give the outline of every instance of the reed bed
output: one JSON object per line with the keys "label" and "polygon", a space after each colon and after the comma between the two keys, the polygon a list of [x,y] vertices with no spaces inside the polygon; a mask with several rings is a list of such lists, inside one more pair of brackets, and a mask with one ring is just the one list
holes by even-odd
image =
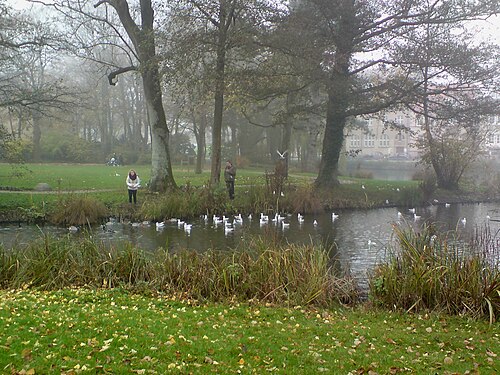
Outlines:
{"label": "reed bed", "polygon": [[253,300],[279,304],[327,306],[340,303],[351,304],[358,300],[357,288],[351,279],[340,274],[333,265],[327,250],[313,245],[285,245],[271,244],[261,239],[250,241],[245,250],[222,251],[210,250],[202,253],[186,250],[173,253],[161,248],[153,253],[147,253],[129,244],[118,247],[107,247],[97,243],[90,237],[77,241],[69,238],[57,239],[46,236],[40,240],[24,247],[8,250],[0,249],[0,287],[5,288],[35,288],[49,290],[82,286],[103,288],[124,287],[142,292],[155,293],[159,292],[191,298],[212,301],[236,300],[243,301]]}
{"label": "reed bed", "polygon": [[[478,241],[466,242],[458,238],[455,232],[442,234],[436,232],[431,225],[425,226],[419,233],[410,227],[404,228],[394,225],[394,232],[396,245],[391,249],[386,262],[377,266],[370,278],[370,292],[373,302],[388,308],[397,308],[413,311],[435,310],[455,315],[467,315],[475,317],[488,317],[491,323],[500,316],[500,274],[498,252],[491,252],[489,248],[481,247]],[[488,234],[483,234],[484,240]]]}

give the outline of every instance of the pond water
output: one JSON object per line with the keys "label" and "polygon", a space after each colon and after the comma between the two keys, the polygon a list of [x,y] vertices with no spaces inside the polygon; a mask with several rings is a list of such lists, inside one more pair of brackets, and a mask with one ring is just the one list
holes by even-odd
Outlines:
{"label": "pond water", "polygon": [[[415,209],[415,214],[421,218],[415,221],[413,213],[406,207],[391,207],[367,210],[347,210],[338,212],[338,218],[332,221],[332,212],[304,215],[303,222],[299,222],[297,215],[284,215],[285,227],[280,223],[273,222],[271,216],[268,223],[260,223],[259,214],[253,214],[252,220],[246,215],[242,215],[242,222],[234,224],[232,231],[226,231],[224,224],[215,224],[212,217],[207,220],[201,218],[187,222],[193,226],[189,233],[175,221],[165,223],[164,228],[156,228],[156,224],[146,225],[139,223],[121,223],[111,219],[106,225],[93,228],[92,236],[105,244],[112,245],[127,241],[143,249],[154,251],[161,247],[174,251],[178,249],[192,249],[198,251],[209,249],[227,249],[245,245],[252,236],[269,236],[291,243],[307,243],[320,244],[332,249],[332,255],[345,270],[349,270],[362,286],[366,286],[366,272],[384,258],[388,246],[392,240],[392,225],[399,222],[408,224],[418,229],[426,222],[431,222],[444,231],[456,229],[465,238],[471,236],[478,227],[488,226],[492,235],[497,236],[500,230],[500,205],[491,203],[479,204],[443,204]],[[46,234],[58,236],[82,236],[82,232],[70,233],[68,229],[49,226],[40,227],[27,225],[6,224],[0,226],[0,242],[6,248],[25,244]],[[466,218],[466,223],[461,222]]]}

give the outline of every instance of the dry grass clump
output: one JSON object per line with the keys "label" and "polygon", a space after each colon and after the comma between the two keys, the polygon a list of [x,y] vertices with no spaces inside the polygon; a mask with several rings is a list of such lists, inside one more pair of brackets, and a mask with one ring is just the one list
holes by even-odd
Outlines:
{"label": "dry grass clump", "polygon": [[187,250],[174,253],[159,248],[155,253],[147,253],[128,244],[118,247],[107,248],[89,238],[78,241],[69,238],[59,239],[46,237],[23,248],[6,251],[0,250],[0,286],[4,288],[34,287],[44,289],[54,289],[83,286],[100,287],[113,287],[120,286],[152,292],[160,292],[211,301],[236,300],[242,301],[255,300],[280,304],[329,306],[338,303],[351,304],[357,300],[357,290],[353,281],[349,278],[338,275],[337,269],[333,267],[328,252],[312,245],[308,246],[268,244],[261,240],[251,241],[245,250],[223,251],[212,250],[202,253]]}
{"label": "dry grass clump", "polygon": [[456,315],[468,314],[477,317],[488,317],[492,322],[500,317],[500,271],[497,260],[492,259],[491,253],[485,252],[461,241],[454,235],[442,236],[434,231],[431,225],[426,227],[418,234],[411,228],[401,228],[394,225],[394,231],[397,241],[397,247],[393,249],[387,261],[376,268],[370,280],[370,291],[374,302],[389,308],[397,307],[409,311],[436,310]]}
{"label": "dry grass clump", "polygon": [[52,213],[51,220],[54,224],[63,225],[84,225],[95,224],[100,222],[109,215],[108,210],[102,201],[89,196],[81,195],[71,195],[61,200]]}

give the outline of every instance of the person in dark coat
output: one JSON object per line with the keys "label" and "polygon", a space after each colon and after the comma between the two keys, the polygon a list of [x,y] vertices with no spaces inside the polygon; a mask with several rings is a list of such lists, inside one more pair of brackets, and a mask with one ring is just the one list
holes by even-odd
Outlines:
{"label": "person in dark coat", "polygon": [[234,185],[236,173],[236,168],[232,163],[230,160],[227,160],[224,172],[224,177],[230,200],[234,199]]}

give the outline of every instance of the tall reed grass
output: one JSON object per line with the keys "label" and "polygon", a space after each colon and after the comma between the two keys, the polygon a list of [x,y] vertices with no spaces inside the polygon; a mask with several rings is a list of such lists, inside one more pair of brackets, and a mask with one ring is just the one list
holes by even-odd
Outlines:
{"label": "tall reed grass", "polygon": [[110,213],[103,202],[93,197],[86,195],[71,194],[62,198],[55,207],[51,215],[51,222],[60,225],[85,225],[100,223]]}
{"label": "tall reed grass", "polygon": [[390,308],[398,308],[410,311],[437,310],[452,314],[465,314],[477,317],[488,317],[491,322],[499,318],[500,310],[500,273],[498,255],[477,247],[478,243],[464,242],[458,238],[456,232],[445,234],[438,234],[431,225],[426,226],[418,233],[410,227],[404,228],[394,225],[394,232],[396,242],[385,262],[377,266],[370,278],[370,294],[375,303]]}
{"label": "tall reed grass", "polygon": [[79,241],[70,238],[56,239],[47,236],[24,247],[10,250],[0,249],[0,287],[5,288],[28,288],[55,289],[70,287],[115,287],[119,286],[151,292],[159,292],[215,301],[234,299],[243,301],[256,300],[273,303],[285,303],[293,305],[315,305],[328,306],[336,303],[351,304],[357,300],[357,288],[352,280],[339,274],[332,264],[327,250],[311,245],[283,245],[269,243],[261,239],[250,241],[245,249],[226,251],[209,250],[203,253],[188,250],[172,253],[162,248],[150,254],[129,244],[118,247],[105,247],[88,237]]}

